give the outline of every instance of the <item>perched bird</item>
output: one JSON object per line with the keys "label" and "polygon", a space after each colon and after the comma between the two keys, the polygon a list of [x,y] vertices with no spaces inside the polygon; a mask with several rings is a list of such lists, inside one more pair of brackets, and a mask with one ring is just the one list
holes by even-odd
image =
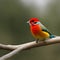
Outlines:
{"label": "perched bird", "polygon": [[28,19],[30,20],[26,22],[29,23],[31,32],[34,37],[35,37],[36,40],[36,44],[37,43],[40,41],[38,40],[45,41],[45,39],[50,38],[54,38],[55,36],[51,34],[45,26],[40,22],[38,18],[30,18],[32,19]]}

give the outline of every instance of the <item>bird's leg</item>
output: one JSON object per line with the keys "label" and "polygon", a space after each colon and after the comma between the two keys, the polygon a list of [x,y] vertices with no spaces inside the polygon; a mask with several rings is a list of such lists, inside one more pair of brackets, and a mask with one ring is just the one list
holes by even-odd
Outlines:
{"label": "bird's leg", "polygon": [[39,41],[39,39],[37,39],[36,42],[37,44]]}

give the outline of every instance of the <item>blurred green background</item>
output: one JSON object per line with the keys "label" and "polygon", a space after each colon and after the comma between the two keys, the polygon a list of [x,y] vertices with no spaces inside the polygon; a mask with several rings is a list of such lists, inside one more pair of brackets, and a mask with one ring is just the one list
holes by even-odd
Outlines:
{"label": "blurred green background", "polygon": [[[56,35],[60,35],[59,31],[60,33],[60,2],[57,0],[56,1],[55,3],[49,4],[51,5],[47,7],[48,12],[47,10],[46,12],[42,14],[42,12],[38,9],[40,8],[41,10],[40,5],[37,9],[37,5],[36,7],[32,2],[30,2],[30,6],[29,4],[28,6],[29,2],[26,6],[23,2],[25,1],[22,2],[22,0],[0,0],[0,43],[7,44],[22,44],[27,42],[34,41],[34,39],[31,34],[29,29],[29,25],[26,23],[30,18],[35,17],[39,18],[44,25],[54,34]],[[7,60],[60,60],[60,44],[55,44],[53,45],[52,45],[41,47],[28,50],[21,52],[20,52],[14,56]],[[10,51],[2,50],[0,48],[0,56],[1,56],[9,52]],[[26,3],[27,0],[25,0]]]}

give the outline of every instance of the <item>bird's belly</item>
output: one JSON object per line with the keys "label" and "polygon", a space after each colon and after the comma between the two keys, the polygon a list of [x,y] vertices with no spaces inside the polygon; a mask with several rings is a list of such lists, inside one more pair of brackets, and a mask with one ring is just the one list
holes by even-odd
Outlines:
{"label": "bird's belly", "polygon": [[48,38],[50,36],[48,32],[41,31],[43,32],[40,32],[41,37]]}
{"label": "bird's belly", "polygon": [[49,38],[50,35],[46,32],[42,31],[41,31],[36,30],[32,32],[33,36],[38,39],[45,38]]}
{"label": "bird's belly", "polygon": [[49,33],[41,30],[42,29],[38,26],[33,26],[32,28],[31,26],[31,31],[33,36],[37,39],[39,39],[43,38],[44,39],[49,37]]}

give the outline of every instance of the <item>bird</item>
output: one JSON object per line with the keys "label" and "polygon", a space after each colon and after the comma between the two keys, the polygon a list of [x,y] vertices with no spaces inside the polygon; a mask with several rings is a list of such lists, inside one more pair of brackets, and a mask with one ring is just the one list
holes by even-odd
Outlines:
{"label": "bird", "polygon": [[44,41],[49,38],[54,38],[56,36],[50,33],[52,32],[48,32],[50,31],[42,24],[38,18],[31,18],[26,22],[29,23],[30,29],[31,32],[33,36],[36,40],[36,44],[37,43],[40,41]]}

